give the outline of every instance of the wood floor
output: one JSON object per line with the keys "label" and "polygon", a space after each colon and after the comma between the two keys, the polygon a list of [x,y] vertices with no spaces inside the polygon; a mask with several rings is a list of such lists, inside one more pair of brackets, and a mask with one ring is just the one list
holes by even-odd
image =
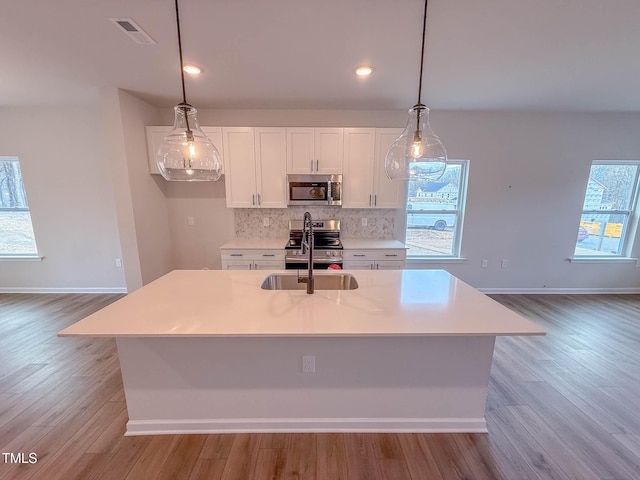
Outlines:
{"label": "wood floor", "polygon": [[[118,298],[114,295],[36,295],[0,294],[0,452],[0,479],[117,479],[333,479],[506,479],[598,479],[627,480],[640,479],[640,296],[627,295],[589,296],[495,296],[497,300],[548,330],[547,337],[498,338],[487,405],[488,434],[266,434],[123,437],[127,416],[114,340],[106,339],[56,338],[57,331]],[[9,455],[23,453],[25,462],[33,451],[38,462],[13,464]]]}

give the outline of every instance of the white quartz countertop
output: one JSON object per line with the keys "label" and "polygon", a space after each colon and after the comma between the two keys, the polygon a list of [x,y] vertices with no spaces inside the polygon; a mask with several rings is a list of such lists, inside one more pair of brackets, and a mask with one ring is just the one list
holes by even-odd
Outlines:
{"label": "white quartz countertop", "polygon": [[275,249],[280,250],[284,250],[288,240],[288,238],[271,239],[259,238],[253,239],[235,239],[226,243],[219,248],[223,250],[228,249],[245,249],[268,250]]}
{"label": "white quartz countertop", "polygon": [[405,249],[407,248],[405,244],[397,240],[384,240],[368,239],[346,238],[341,238],[344,249],[361,249],[359,250],[368,249]]}
{"label": "white quartz countertop", "polygon": [[[259,288],[268,271],[176,270],[166,275],[61,331],[60,336],[141,337],[254,336],[400,336],[411,335],[434,336],[521,335],[543,335],[543,329],[442,270],[358,271],[354,273],[360,288],[349,291],[317,291],[310,296],[305,290],[289,291],[270,291]],[[322,271],[315,275],[329,275],[343,273]],[[277,273],[295,274],[284,270]]]}

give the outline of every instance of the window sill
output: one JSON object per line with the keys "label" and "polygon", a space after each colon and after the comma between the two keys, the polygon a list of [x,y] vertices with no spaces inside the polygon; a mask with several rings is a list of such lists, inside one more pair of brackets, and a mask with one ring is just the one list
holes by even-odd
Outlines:
{"label": "window sill", "polygon": [[0,261],[41,261],[46,257],[36,255],[0,255]]}
{"label": "window sill", "polygon": [[467,261],[467,258],[455,257],[431,258],[427,257],[423,258],[415,258],[407,258],[406,262],[408,266],[409,265],[435,264],[450,263],[462,263]]}
{"label": "window sill", "polygon": [[592,263],[596,264],[611,263],[638,263],[638,259],[633,257],[573,257],[567,259],[571,263]]}

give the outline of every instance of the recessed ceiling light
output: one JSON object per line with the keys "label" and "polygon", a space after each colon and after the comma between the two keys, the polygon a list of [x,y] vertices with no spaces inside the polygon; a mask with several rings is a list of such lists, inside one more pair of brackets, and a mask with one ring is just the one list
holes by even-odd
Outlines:
{"label": "recessed ceiling light", "polygon": [[199,67],[191,65],[185,65],[183,69],[186,73],[194,75],[197,75],[201,73],[202,71]]}
{"label": "recessed ceiling light", "polygon": [[364,77],[369,76],[373,72],[373,68],[369,66],[359,66],[356,70],[355,72],[357,76]]}

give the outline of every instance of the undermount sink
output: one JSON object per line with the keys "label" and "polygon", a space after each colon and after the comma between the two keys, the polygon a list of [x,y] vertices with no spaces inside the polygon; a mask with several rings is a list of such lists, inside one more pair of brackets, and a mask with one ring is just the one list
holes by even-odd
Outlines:
{"label": "undermount sink", "polygon": [[[337,274],[324,274],[314,275],[314,280],[315,290],[354,290],[358,288],[358,283],[355,277],[348,273],[341,273]],[[298,274],[271,274],[266,277],[261,286],[263,290],[306,290],[307,286],[305,282],[298,282]]]}

